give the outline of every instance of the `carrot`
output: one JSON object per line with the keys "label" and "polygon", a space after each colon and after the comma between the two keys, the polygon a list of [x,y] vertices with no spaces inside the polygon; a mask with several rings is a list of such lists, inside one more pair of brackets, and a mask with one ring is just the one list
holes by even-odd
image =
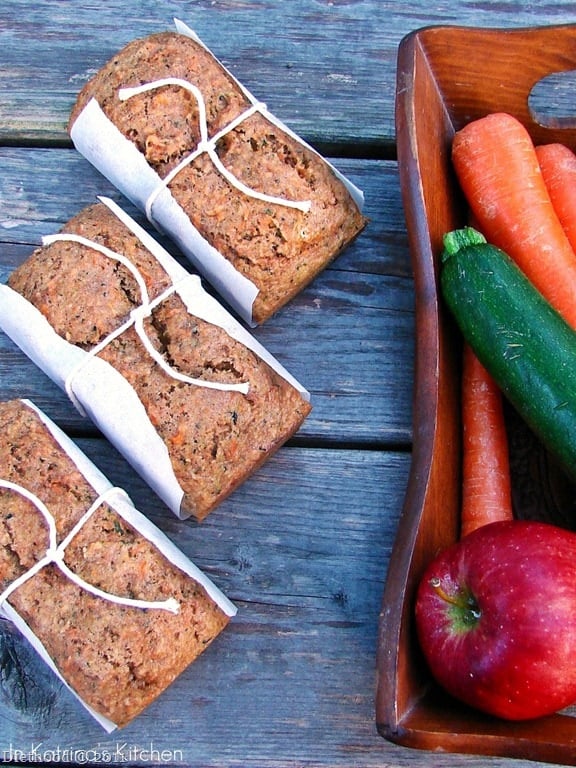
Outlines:
{"label": "carrot", "polygon": [[[513,511],[508,439],[505,422],[502,394],[497,384],[469,346],[465,343],[463,353],[462,393],[463,449],[463,498],[461,510],[461,538],[480,526],[496,521],[513,519]],[[479,231],[479,225],[471,211],[469,217],[469,225]]]}
{"label": "carrot", "polygon": [[454,135],[452,150],[453,164],[462,189],[482,232],[490,242],[508,253],[533,284],[557,310],[571,326],[576,328],[576,256],[555,212],[541,172],[534,145],[526,128],[514,117],[505,113],[493,113],[468,124]]}
{"label": "carrot", "polygon": [[463,357],[462,395],[463,451],[463,474],[461,516],[461,537],[490,522],[513,519],[512,497],[508,445],[501,391],[468,344],[465,343]]}
{"label": "carrot", "polygon": [[576,252],[576,155],[570,148],[560,143],[552,143],[538,146],[535,149],[543,177],[554,208],[572,247]]}

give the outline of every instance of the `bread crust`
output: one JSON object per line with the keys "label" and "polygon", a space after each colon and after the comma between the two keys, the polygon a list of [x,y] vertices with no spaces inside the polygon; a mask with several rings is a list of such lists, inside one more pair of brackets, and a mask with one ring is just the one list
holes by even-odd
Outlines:
{"label": "bread crust", "polygon": [[[133,325],[111,341],[98,354],[124,376],[138,395],[154,428],[167,447],[174,473],[183,491],[182,513],[202,520],[299,428],[312,406],[293,385],[245,345],[231,337],[222,327],[190,314],[181,298],[172,292],[143,323],[149,341],[171,367],[188,377],[224,384],[249,383],[248,393],[202,387],[173,379],[147,352]],[[82,243],[58,240],[35,250],[10,276],[7,284],[39,309],[59,335],[88,351],[124,323],[141,300],[138,285],[128,268]],[[161,295],[172,282],[162,266],[105,204],[99,202],[84,209],[64,226],[62,232],[79,235],[122,254],[136,267],[144,279],[151,300]]]}
{"label": "bread crust", "polygon": [[[153,701],[207,647],[231,619],[207,593],[204,587],[172,563],[160,550],[108,504],[103,502],[66,547],[64,563],[84,581],[110,594],[148,601],[177,600],[180,613],[120,605],[88,592],[62,573],[52,562],[14,590],[6,599],[44,646],[63,678],[86,704],[121,728]],[[45,504],[56,523],[58,545],[99,496],[34,411],[20,400],[0,402],[0,478],[26,488]],[[46,554],[49,540],[46,521],[30,501],[12,490],[0,487],[0,592]]]}
{"label": "bread crust", "polygon": [[[294,202],[310,202],[309,212],[245,195],[222,175],[205,152],[181,169],[167,186],[199,233],[258,289],[252,312],[253,322],[262,323],[289,301],[356,238],[367,222],[346,187],[321,157],[258,110],[220,138],[215,147],[220,161],[242,184],[263,194]],[[196,149],[200,138],[198,104],[192,93],[179,85],[167,85],[120,101],[119,88],[137,86],[168,77],[180,78],[199,87],[205,100],[208,138],[212,137],[252,106],[245,93],[207,49],[186,35],[165,31],[131,43],[111,58],[80,92],[70,116],[69,131],[87,102],[94,97],[108,118],[128,140],[132,141],[162,179],[182,160]]]}

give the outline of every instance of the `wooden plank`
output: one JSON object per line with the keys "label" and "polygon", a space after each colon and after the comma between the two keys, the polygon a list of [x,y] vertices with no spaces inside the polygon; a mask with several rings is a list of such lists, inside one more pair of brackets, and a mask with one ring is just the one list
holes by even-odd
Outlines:
{"label": "wooden plank", "polygon": [[[134,501],[238,604],[239,612],[226,632],[157,702],[120,734],[106,735],[41,665],[9,627],[3,625],[0,646],[5,671],[0,680],[0,760],[4,748],[29,750],[41,742],[42,750],[69,749],[114,752],[118,747],[147,749],[151,743],[193,766],[221,766],[235,761],[244,766],[319,764],[348,766],[353,755],[360,749],[362,766],[381,766],[386,743],[375,733],[373,709],[374,660],[381,593],[407,475],[410,455],[381,452],[284,448],[201,524],[177,521],[103,440],[79,440],[79,444],[113,482],[126,486]],[[129,764],[142,765],[148,762],[137,755]],[[117,754],[111,762],[121,763],[124,756]]]}
{"label": "wooden plank", "polygon": [[[298,439],[378,445],[407,446],[411,438],[411,400],[413,369],[413,287],[401,205],[396,163],[387,161],[341,160],[337,166],[365,191],[369,225],[353,245],[289,305],[262,327],[254,330],[254,335],[310,390],[314,409],[298,435]],[[0,148],[0,211],[0,280],[5,281],[16,265],[25,259],[44,234],[56,232],[69,217],[104,193],[126,204],[110,185],[74,150]],[[63,427],[74,432],[90,430],[90,424],[72,408],[64,395],[20,353],[8,338],[0,333],[0,398],[30,397]],[[189,266],[166,240],[162,239],[174,255]],[[144,224],[142,217],[130,205],[125,205]]]}
{"label": "wooden plank", "polygon": [[[144,217],[96,170],[76,150],[0,147],[0,243],[35,246],[40,244],[42,236],[55,232],[84,206],[93,203],[98,195],[106,195],[116,200],[141,224],[149,229]],[[390,161],[329,158],[332,163],[362,189],[365,195],[365,212],[370,222],[358,239],[338,259],[335,266],[341,269],[365,273],[411,277],[405,224],[400,192],[397,163]],[[3,264],[13,269],[20,255],[26,256],[27,250],[3,257]],[[155,233],[174,255],[179,255],[168,241]]]}
{"label": "wooden plank", "polygon": [[[247,2],[201,0],[183,5],[175,1],[153,4],[139,0],[100,3],[96,14],[92,3],[76,4],[70,14],[68,0],[30,4],[27,0],[4,0],[0,7],[0,143],[28,141],[44,144],[68,142],[65,128],[71,106],[81,85],[112,55],[131,39],[169,28],[175,15],[190,25],[231,71],[281,118],[313,144],[339,154],[370,155],[394,152],[394,99],[397,47],[404,34],[427,24],[458,24],[472,26],[517,26],[574,22],[571,4],[502,3],[497,0],[477,4],[453,3],[434,6],[424,2],[396,5],[375,0],[311,3],[307,0],[254,0]],[[565,93],[564,103],[570,107],[570,95]]]}

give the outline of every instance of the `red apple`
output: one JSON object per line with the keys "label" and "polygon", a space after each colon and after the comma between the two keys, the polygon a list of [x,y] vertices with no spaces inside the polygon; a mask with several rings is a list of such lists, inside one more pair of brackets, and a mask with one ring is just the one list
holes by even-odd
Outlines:
{"label": "red apple", "polygon": [[576,701],[576,533],[545,523],[515,520],[490,524],[476,530],[438,555],[427,569],[419,585],[416,601],[416,624],[420,643],[432,675],[443,688],[456,698],[482,711],[510,720],[525,720],[553,713]]}

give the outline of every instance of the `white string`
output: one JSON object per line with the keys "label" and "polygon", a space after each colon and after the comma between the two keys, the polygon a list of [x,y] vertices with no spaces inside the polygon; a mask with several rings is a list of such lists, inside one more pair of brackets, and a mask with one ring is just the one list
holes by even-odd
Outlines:
{"label": "white string", "polygon": [[228,391],[237,391],[247,395],[249,389],[249,382],[233,384],[229,384],[194,378],[188,376],[171,367],[164,358],[152,344],[144,329],[144,321],[146,317],[150,315],[154,308],[175,290],[173,285],[146,306],[142,305],[131,312],[131,317],[134,323],[135,329],[139,336],[144,346],[150,355],[169,375],[178,380],[188,383],[203,387]]}
{"label": "white string", "polygon": [[65,550],[68,545],[102,503],[106,502],[113,506],[113,502],[109,501],[109,496],[120,495],[128,498],[124,490],[116,487],[111,487],[97,498],[58,546],[57,541],[57,535],[55,521],[52,515],[41,499],[24,487],[6,480],[0,479],[0,486],[18,493],[30,501],[43,516],[48,525],[49,531],[49,545],[44,556],[29,569],[9,584],[0,595],[0,607],[17,588],[30,579],[44,567],[51,563],[55,564],[62,573],[82,589],[96,596],[114,603],[136,608],[165,610],[174,613],[179,613],[179,602],[173,598],[162,601],[151,601],[136,599],[115,595],[104,591],[85,581],[66,566],[64,560]]}
{"label": "white string", "polygon": [[47,245],[57,241],[69,241],[79,243],[123,264],[135,278],[141,293],[142,303],[131,311],[129,319],[86,352],[84,356],[69,372],[64,383],[66,393],[79,412],[85,417],[86,413],[73,388],[73,382],[78,373],[111,342],[133,325],[147,352],[166,374],[179,381],[201,387],[223,391],[236,391],[246,395],[249,390],[249,382],[234,383],[215,382],[188,376],[173,368],[153,345],[145,332],[144,321],[160,303],[176,291],[176,286],[173,284],[151,302],[145,282],[136,266],[122,254],[112,250],[101,244],[75,234],[62,233],[43,237],[43,243]]}
{"label": "white string", "polygon": [[310,211],[311,201],[294,201],[262,193],[249,187],[242,182],[227,169],[221,161],[216,151],[216,145],[220,138],[232,131],[235,127],[258,111],[262,113],[266,112],[266,104],[259,102],[254,104],[217,133],[212,139],[208,139],[208,130],[206,114],[206,107],[203,95],[199,88],[189,81],[178,78],[164,78],[137,86],[121,88],[118,93],[120,100],[127,100],[135,95],[168,85],[180,86],[193,94],[197,102],[199,113],[198,117],[200,133],[200,141],[194,151],[178,163],[167,176],[163,178],[147,199],[145,206],[145,212],[148,219],[152,222],[152,207],[159,194],[173,179],[180,171],[202,153],[206,152],[219,173],[232,185],[245,195],[269,203],[297,209],[306,213]]}

